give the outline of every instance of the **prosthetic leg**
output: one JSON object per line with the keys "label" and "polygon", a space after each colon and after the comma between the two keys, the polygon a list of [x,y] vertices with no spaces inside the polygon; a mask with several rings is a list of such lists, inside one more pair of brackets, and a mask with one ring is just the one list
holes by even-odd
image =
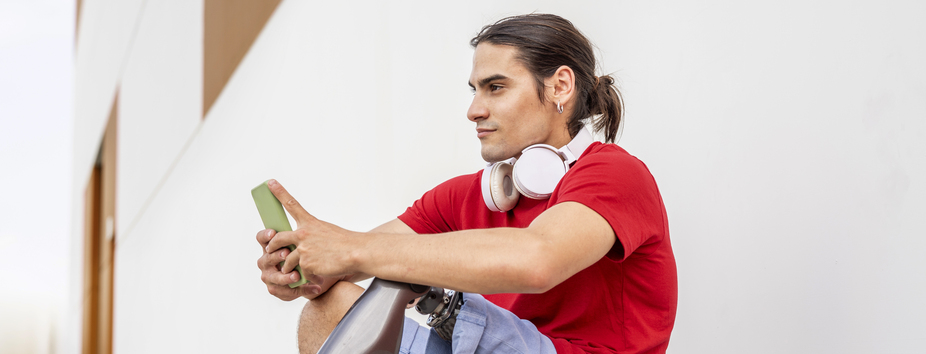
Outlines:
{"label": "prosthetic leg", "polygon": [[416,308],[419,313],[430,315],[428,324],[437,329],[442,338],[449,339],[456,315],[460,307],[461,293],[447,292],[440,288],[397,282],[374,278],[370,285],[351,307],[320,348],[318,354],[395,354],[399,352],[404,325],[404,312],[409,304],[420,298]]}
{"label": "prosthetic leg", "polygon": [[398,353],[404,326],[404,314],[407,304],[429,291],[427,286],[396,282],[374,278],[370,285],[348,311],[323,344],[318,353],[323,354],[339,353],[344,354],[364,353],[379,354],[391,354]]}

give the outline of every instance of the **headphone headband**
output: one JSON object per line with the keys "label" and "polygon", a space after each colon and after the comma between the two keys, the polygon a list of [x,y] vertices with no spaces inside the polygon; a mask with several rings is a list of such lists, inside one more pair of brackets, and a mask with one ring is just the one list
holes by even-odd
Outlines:
{"label": "headphone headband", "polygon": [[568,166],[575,162],[594,141],[593,137],[587,126],[584,126],[570,142],[564,147],[559,150],[564,156],[564,161]]}

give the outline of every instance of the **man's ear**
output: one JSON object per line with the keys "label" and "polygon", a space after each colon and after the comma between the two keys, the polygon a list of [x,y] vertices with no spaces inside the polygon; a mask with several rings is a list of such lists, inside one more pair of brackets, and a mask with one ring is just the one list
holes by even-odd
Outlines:
{"label": "man's ear", "polygon": [[[571,105],[573,96],[575,95],[575,76],[574,72],[570,67],[563,65],[558,68],[553,74],[553,75],[545,79],[546,92],[548,100],[552,101],[554,105],[558,102],[564,106]],[[570,109],[571,107],[564,107]]]}

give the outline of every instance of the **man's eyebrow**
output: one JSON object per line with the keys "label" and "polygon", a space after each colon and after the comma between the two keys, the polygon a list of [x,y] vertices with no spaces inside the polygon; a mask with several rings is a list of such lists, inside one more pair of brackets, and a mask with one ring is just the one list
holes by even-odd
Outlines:
{"label": "man's eyebrow", "polygon": [[[505,76],[500,74],[495,74],[493,75],[479,80],[478,85],[480,87],[484,86],[489,83],[494,81],[507,79],[509,78]],[[468,82],[468,84],[471,88],[475,89],[475,88],[471,82]]]}

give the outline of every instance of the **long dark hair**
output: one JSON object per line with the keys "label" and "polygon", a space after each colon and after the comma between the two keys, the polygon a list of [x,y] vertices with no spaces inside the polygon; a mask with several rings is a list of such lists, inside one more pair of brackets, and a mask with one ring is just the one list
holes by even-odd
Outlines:
{"label": "long dark hair", "polygon": [[583,126],[583,120],[595,116],[600,116],[594,123],[595,130],[604,132],[606,141],[612,142],[616,139],[624,110],[621,94],[614,84],[614,79],[609,75],[595,76],[596,61],[591,43],[570,21],[552,14],[528,14],[505,18],[485,27],[469,42],[474,48],[480,43],[485,42],[493,44],[514,46],[518,49],[518,58],[534,76],[540,100],[545,102],[543,80],[553,75],[560,66],[565,65],[571,68],[575,74],[576,104],[567,124],[570,136],[574,137]]}

